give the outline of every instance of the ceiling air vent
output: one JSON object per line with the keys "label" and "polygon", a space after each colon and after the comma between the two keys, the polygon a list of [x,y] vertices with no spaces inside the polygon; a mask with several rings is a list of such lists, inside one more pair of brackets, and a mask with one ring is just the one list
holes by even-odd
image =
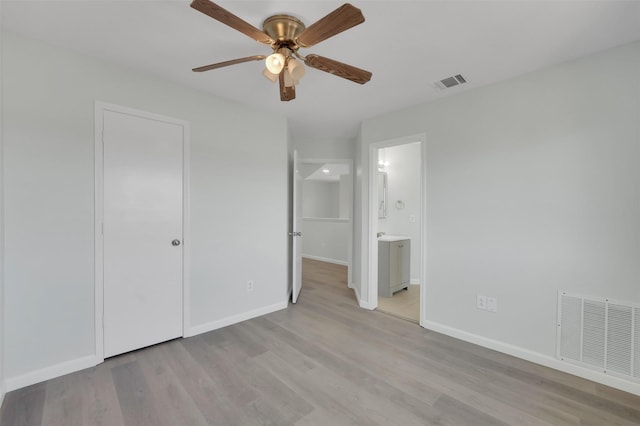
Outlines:
{"label": "ceiling air vent", "polygon": [[449,77],[436,82],[435,85],[438,88],[442,90],[456,86],[467,82],[466,78],[460,74],[453,76]]}

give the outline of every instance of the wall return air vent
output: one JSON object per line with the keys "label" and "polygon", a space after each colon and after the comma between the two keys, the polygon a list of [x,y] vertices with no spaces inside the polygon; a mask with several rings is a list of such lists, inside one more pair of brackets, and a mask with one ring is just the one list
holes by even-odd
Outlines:
{"label": "wall return air vent", "polygon": [[591,298],[559,291],[558,298],[558,316],[557,357],[564,361],[588,367],[609,374],[636,382],[640,382],[640,305],[627,302],[603,298]]}
{"label": "wall return air vent", "polygon": [[434,83],[436,87],[442,90],[453,87],[463,84],[467,82],[466,78],[460,74],[445,78]]}

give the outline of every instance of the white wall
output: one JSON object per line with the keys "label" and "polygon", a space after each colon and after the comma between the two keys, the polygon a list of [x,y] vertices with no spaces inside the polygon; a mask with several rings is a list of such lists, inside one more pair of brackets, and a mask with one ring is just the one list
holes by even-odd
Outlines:
{"label": "white wall", "polygon": [[371,308],[368,303],[368,262],[364,257],[369,255],[366,249],[368,242],[368,195],[366,199],[364,196],[369,187],[365,185],[363,174],[363,164],[367,161],[368,150],[368,146],[364,150],[364,142],[362,138],[362,129],[360,129],[355,145],[354,174],[353,233],[352,286],[361,307],[366,308]]}
{"label": "white wall", "polygon": [[[387,175],[387,217],[378,221],[378,231],[384,232],[388,235],[406,236],[411,239],[411,268],[410,275],[412,283],[419,283],[420,276],[421,236],[420,218],[421,208],[421,149],[418,142],[379,149],[384,152],[383,157],[388,164],[385,168]],[[404,209],[398,208],[397,203],[400,199],[404,204]]]}
{"label": "white wall", "polygon": [[349,221],[344,219],[330,219],[304,218],[302,224],[303,228],[302,251],[303,257],[346,265],[348,264],[348,243],[347,238],[349,234]]}
{"label": "white wall", "polygon": [[321,139],[294,137],[293,141],[295,149],[298,151],[298,158],[307,159],[348,159],[353,160],[355,157],[355,140],[351,139]]}
{"label": "white wall", "polygon": [[[5,235],[6,377],[15,384],[41,369],[47,370],[94,354],[93,303],[93,217],[94,188],[93,169],[93,116],[95,99],[187,120],[191,127],[191,235],[184,238],[191,242],[191,332],[204,331],[252,314],[286,306],[287,276],[287,134],[286,118],[232,103],[143,74],[102,62],[12,34],[4,33],[3,43],[5,178]],[[251,294],[246,291],[246,280],[255,280],[255,289]]]}
{"label": "white wall", "polygon": [[326,181],[304,180],[302,190],[302,213],[303,217],[325,218],[336,218],[340,217],[340,182]]}
{"label": "white wall", "polygon": [[342,175],[341,174],[339,184],[339,217],[345,219],[349,219],[351,216],[352,207],[353,191],[353,183],[352,174]]}
{"label": "white wall", "polygon": [[[557,290],[561,290],[639,302],[640,262],[640,205],[638,156],[640,149],[640,42],[528,74],[514,79],[365,121],[362,126],[360,158],[362,182],[360,193],[363,209],[359,210],[362,230],[368,229],[368,159],[370,143],[421,133],[426,134],[427,186],[426,314],[428,324],[436,324],[548,357],[555,356]],[[476,310],[475,303],[477,293],[498,297],[498,313]],[[361,241],[363,282],[367,282],[367,249],[370,236],[365,232]]]}

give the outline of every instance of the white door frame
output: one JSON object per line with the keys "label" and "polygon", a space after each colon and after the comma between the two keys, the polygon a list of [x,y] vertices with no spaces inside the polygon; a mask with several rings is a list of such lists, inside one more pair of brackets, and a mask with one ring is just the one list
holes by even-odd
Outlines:
{"label": "white door frame", "polygon": [[[351,182],[349,202],[349,211],[347,253],[348,254],[347,261],[348,274],[347,279],[348,288],[353,288],[352,276],[353,254],[353,236],[354,196],[355,180],[353,160],[349,159],[333,159],[311,158],[298,158],[298,164],[323,164],[328,163],[347,164],[349,167]],[[302,237],[304,239],[304,233]]]}
{"label": "white door frame", "polygon": [[420,276],[420,311],[419,324],[424,327],[426,322],[426,313],[427,273],[426,269],[427,239],[426,213],[427,209],[426,184],[426,166],[427,162],[426,145],[426,134],[422,133],[373,143],[369,145],[368,157],[369,173],[369,195],[368,214],[369,230],[368,234],[363,240],[369,243],[365,246],[368,253],[368,299],[367,303],[369,309],[376,309],[378,302],[378,241],[376,237],[378,230],[378,193],[377,188],[378,158],[378,149],[418,142],[421,148],[420,187],[421,209],[420,219],[421,231]]}
{"label": "white door frame", "polygon": [[103,276],[104,270],[103,247],[104,241],[103,236],[104,186],[103,175],[104,171],[103,144],[104,112],[109,111],[140,117],[182,126],[183,130],[183,224],[182,249],[183,257],[182,261],[183,269],[182,275],[183,297],[183,336],[187,336],[190,325],[190,308],[189,253],[190,244],[189,223],[189,191],[190,161],[189,148],[190,134],[189,123],[186,121],[126,107],[99,101],[95,101],[95,132],[94,137],[95,157],[94,161],[95,167],[94,229],[95,241],[95,274],[94,278],[95,286],[95,318],[95,354],[97,363],[104,362],[104,332],[103,328],[104,314],[104,287]]}

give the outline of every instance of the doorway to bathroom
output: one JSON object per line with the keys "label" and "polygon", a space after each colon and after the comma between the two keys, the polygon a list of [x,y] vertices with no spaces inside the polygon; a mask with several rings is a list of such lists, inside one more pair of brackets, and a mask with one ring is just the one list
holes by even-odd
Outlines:
{"label": "doorway to bathroom", "polygon": [[371,270],[378,273],[371,275],[373,284],[370,288],[372,299],[377,301],[375,305],[377,310],[413,322],[420,323],[424,287],[423,260],[424,233],[423,228],[424,205],[423,194],[423,144],[421,140],[409,138],[381,143],[373,148],[371,154],[372,179],[370,215],[371,221]]}

